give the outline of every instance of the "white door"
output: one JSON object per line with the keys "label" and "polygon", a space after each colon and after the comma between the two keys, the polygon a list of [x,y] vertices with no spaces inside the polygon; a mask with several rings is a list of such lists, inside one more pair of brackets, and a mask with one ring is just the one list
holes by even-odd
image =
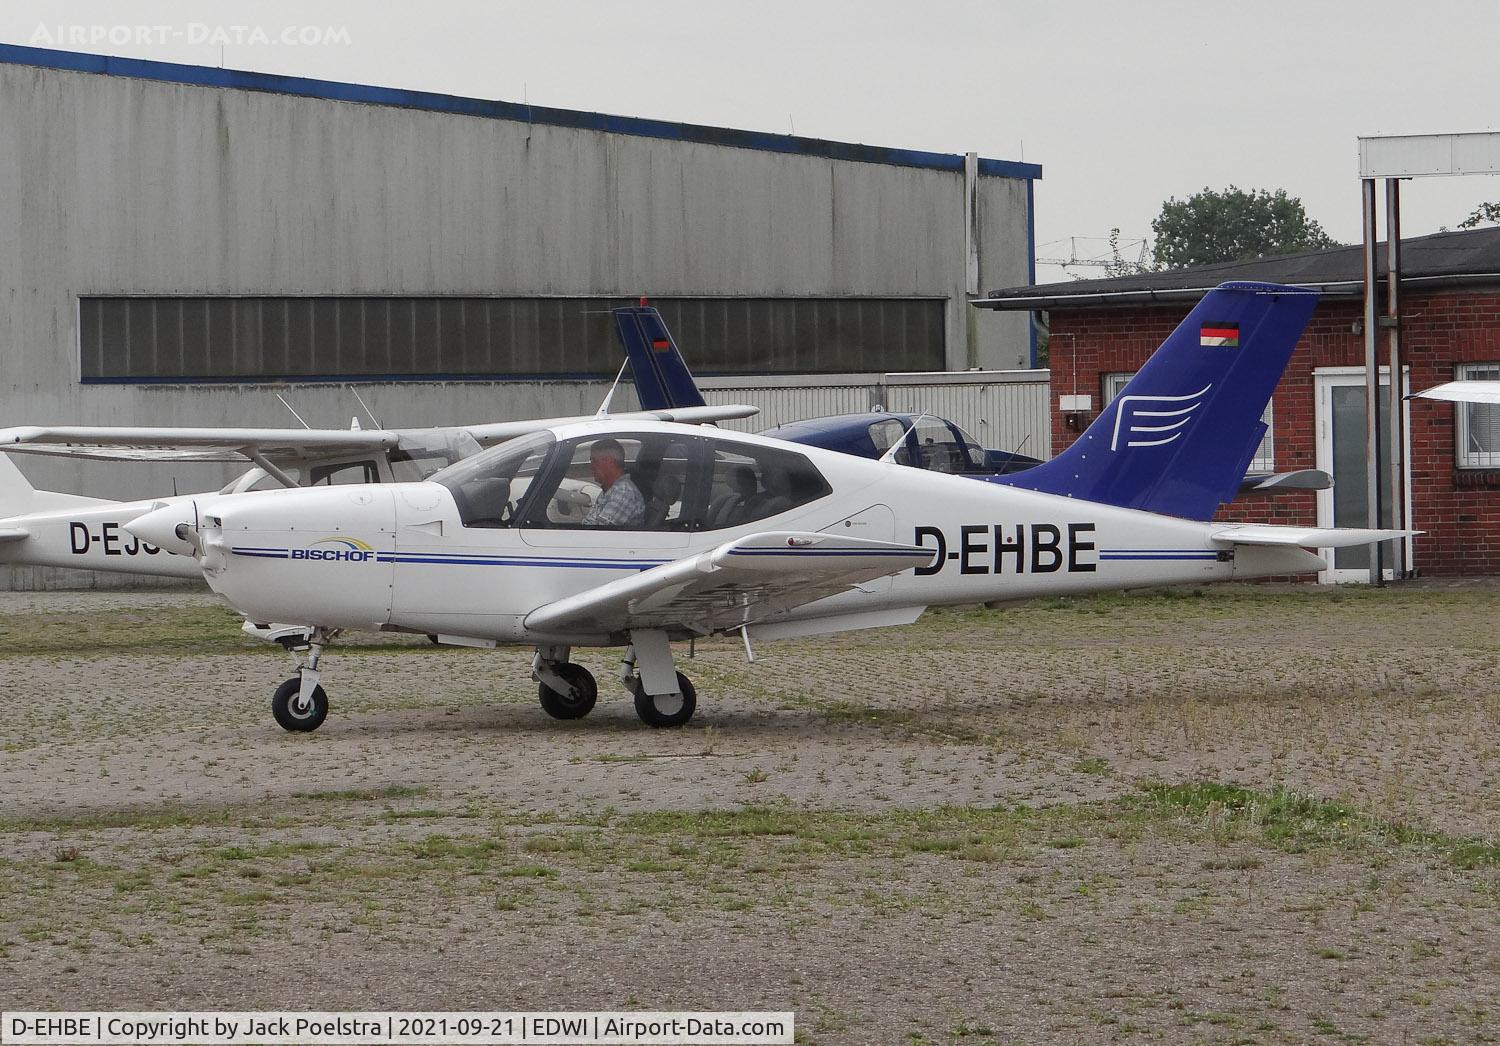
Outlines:
{"label": "white door", "polygon": [[[1364,367],[1321,368],[1315,372],[1317,467],[1333,476],[1333,488],[1318,492],[1318,527],[1371,527],[1368,517],[1366,458],[1366,402]],[[1368,582],[1373,545],[1320,551],[1330,566],[1319,575],[1323,583]],[[1406,504],[1410,506],[1410,436],[1409,407],[1403,406],[1403,421]],[[1374,525],[1386,527],[1408,527],[1409,523],[1393,521],[1389,491],[1382,488],[1380,523]],[[1380,406],[1382,416],[1389,407],[1389,369],[1381,367]],[[1410,538],[1406,539],[1406,562],[1411,563],[1412,544]],[[1403,397],[1409,390],[1409,372],[1403,374]],[[1392,577],[1387,548],[1385,577]]]}

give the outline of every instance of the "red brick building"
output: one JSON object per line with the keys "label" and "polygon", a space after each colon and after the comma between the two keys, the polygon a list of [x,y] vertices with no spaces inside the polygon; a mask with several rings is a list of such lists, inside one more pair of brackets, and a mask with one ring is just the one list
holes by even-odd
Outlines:
{"label": "red brick building", "polygon": [[[1334,476],[1332,491],[1297,491],[1240,499],[1220,512],[1225,520],[1328,526],[1365,526],[1364,359],[1361,247],[1349,248],[1110,279],[993,291],[984,307],[1038,311],[1049,328],[1054,454],[1069,445],[1193,307],[1205,291],[1226,280],[1256,280],[1315,288],[1324,294],[1272,399],[1268,437],[1252,469],[1280,472],[1318,468]],[[1500,575],[1500,407],[1415,400],[1408,402],[1408,480],[1411,527],[1424,532],[1409,545],[1410,565],[1421,575]],[[1500,227],[1403,240],[1400,332],[1409,394],[1461,377],[1500,378]],[[1368,579],[1367,550],[1344,551],[1324,580]],[[1064,412],[1060,406],[1068,396],[1089,397],[1089,411]],[[1389,351],[1382,331],[1381,358]]]}

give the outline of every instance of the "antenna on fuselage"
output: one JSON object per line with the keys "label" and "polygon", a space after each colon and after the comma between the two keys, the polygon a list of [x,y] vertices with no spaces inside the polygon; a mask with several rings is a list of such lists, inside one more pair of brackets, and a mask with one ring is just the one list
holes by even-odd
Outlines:
{"label": "antenna on fuselage", "polygon": [[895,453],[900,449],[905,447],[906,441],[922,420],[932,415],[925,412],[916,417],[898,440],[893,442],[891,446],[884,452],[879,460],[883,462],[893,460]]}
{"label": "antenna on fuselage", "polygon": [[617,376],[595,415],[596,419],[608,418],[613,396],[621,381],[625,370],[629,365],[628,358],[621,366]]}
{"label": "antenna on fuselage", "polygon": [[306,430],[312,428],[280,393],[275,393],[276,397],[283,405]]}

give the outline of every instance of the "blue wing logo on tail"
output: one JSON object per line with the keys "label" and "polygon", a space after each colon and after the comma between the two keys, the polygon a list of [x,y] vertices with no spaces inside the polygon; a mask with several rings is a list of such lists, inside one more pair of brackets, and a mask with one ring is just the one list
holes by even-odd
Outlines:
{"label": "blue wing logo on tail", "polygon": [[1111,440],[1111,451],[1118,451],[1123,428],[1126,448],[1162,446],[1174,442],[1183,435],[1185,427],[1205,401],[1206,395],[1212,387],[1211,382],[1195,393],[1175,396],[1127,395],[1120,397]]}

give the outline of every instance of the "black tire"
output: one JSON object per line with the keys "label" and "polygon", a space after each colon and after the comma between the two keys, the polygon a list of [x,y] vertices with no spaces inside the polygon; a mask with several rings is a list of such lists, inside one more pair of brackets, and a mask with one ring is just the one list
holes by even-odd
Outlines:
{"label": "black tire", "polygon": [[319,728],[328,715],[329,705],[326,693],[320,684],[313,689],[311,708],[300,712],[295,705],[300,692],[301,681],[299,677],[293,677],[280,685],[275,692],[271,704],[274,718],[283,729],[293,732],[310,732]]}
{"label": "black tire", "polygon": [[598,693],[596,680],[588,670],[574,663],[562,663],[553,666],[553,670],[578,691],[577,696],[559,693],[543,682],[539,683],[539,700],[542,707],[549,716],[561,720],[573,720],[582,718],[592,711],[597,701]]}
{"label": "black tire", "polygon": [[679,671],[676,675],[680,694],[680,701],[674,697],[652,697],[645,692],[642,682],[638,676],[633,685],[637,715],[646,724],[654,728],[673,728],[683,726],[692,718],[696,708],[696,691],[688,678]]}

